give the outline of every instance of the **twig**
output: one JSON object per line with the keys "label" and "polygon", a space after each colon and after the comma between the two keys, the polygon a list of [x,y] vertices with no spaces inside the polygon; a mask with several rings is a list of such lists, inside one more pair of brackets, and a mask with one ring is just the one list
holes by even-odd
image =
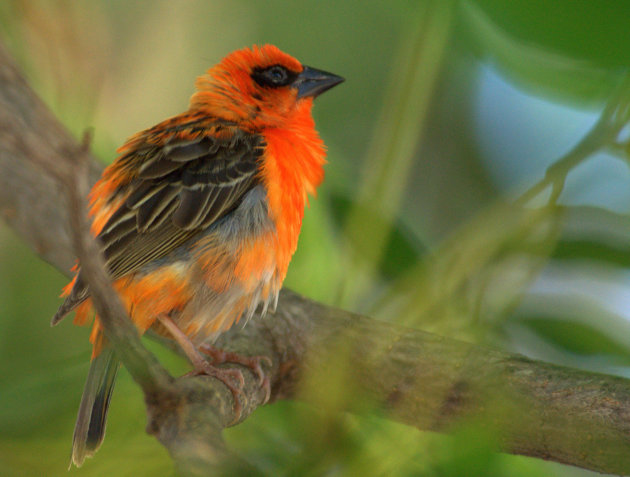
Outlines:
{"label": "twig", "polygon": [[88,172],[90,135],[85,133],[82,146],[73,152],[69,150],[67,156],[74,167],[66,168],[66,175],[62,183],[67,193],[69,205],[69,215],[73,242],[84,277],[88,284],[93,304],[97,312],[107,338],[115,348],[117,354],[134,379],[142,388],[145,394],[154,394],[169,389],[173,379],[150,352],[142,345],[137,330],[128,317],[120,299],[111,286],[111,281],[106,273],[100,248],[90,233],[86,213],[86,198],[89,190],[88,183]]}
{"label": "twig", "polygon": [[630,73],[622,78],[608,101],[597,122],[587,134],[566,154],[551,165],[547,170],[544,178],[532,186],[515,201],[515,205],[525,205],[541,193],[551,185],[552,189],[548,204],[555,204],[563,190],[567,175],[582,162],[590,158],[594,153],[603,149],[620,147],[616,141],[622,129],[628,125],[630,120]]}
{"label": "twig", "polygon": [[[75,166],[64,169],[68,175],[62,182],[68,195],[70,224],[74,246],[78,256],[83,276],[89,286],[91,298],[107,337],[119,358],[143,390],[147,404],[149,417],[148,432],[155,435],[170,451],[181,471],[191,475],[202,475],[229,465],[251,470],[245,463],[229,452],[222,439],[221,430],[228,425],[226,419],[230,412],[218,412],[232,405],[231,399],[215,388],[224,386],[205,377],[185,377],[175,381],[148,350],[142,344],[136,329],[128,317],[120,299],[113,289],[105,268],[100,249],[90,233],[87,219],[85,198],[88,192],[89,136],[86,132],[81,148],[69,151],[66,157]],[[218,401],[216,407],[209,407],[213,401]]]}

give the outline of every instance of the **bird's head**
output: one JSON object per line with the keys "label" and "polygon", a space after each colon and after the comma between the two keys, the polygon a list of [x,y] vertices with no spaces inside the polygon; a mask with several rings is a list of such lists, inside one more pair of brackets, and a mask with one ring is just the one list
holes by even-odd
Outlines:
{"label": "bird's head", "polygon": [[191,99],[191,109],[200,110],[207,110],[209,114],[232,120],[253,128],[280,127],[297,114],[309,114],[313,98],[345,80],[336,75],[302,65],[299,61],[272,45],[264,45],[237,50],[226,57],[218,64],[208,70],[206,74],[198,78],[196,83],[197,91]]}

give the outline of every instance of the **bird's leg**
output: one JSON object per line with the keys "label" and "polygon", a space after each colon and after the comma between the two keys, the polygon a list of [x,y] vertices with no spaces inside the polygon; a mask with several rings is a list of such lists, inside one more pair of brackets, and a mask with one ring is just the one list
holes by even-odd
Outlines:
{"label": "bird's leg", "polygon": [[226,363],[232,363],[239,364],[248,368],[258,377],[259,385],[265,392],[265,397],[263,404],[267,403],[270,397],[271,389],[269,380],[262,368],[261,363],[265,362],[268,366],[272,365],[271,359],[266,356],[243,356],[237,353],[223,350],[215,347],[209,344],[204,343],[197,349],[210,357],[214,365]]}
{"label": "bird's leg", "polygon": [[[158,318],[159,322],[166,328],[181,348],[188,358],[193,366],[193,373],[199,375],[206,375],[217,378],[226,385],[232,394],[234,402],[235,423],[240,419],[242,408],[239,398],[242,394],[242,389],[244,385],[244,379],[241,371],[237,369],[222,369],[212,365],[201,355],[199,351],[186,334],[182,332],[169,316],[161,314]],[[238,384],[236,386],[231,382],[235,380]]]}

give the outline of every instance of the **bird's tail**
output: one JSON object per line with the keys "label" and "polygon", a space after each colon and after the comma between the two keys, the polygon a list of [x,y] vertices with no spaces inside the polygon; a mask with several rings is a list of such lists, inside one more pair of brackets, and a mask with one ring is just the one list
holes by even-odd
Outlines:
{"label": "bird's tail", "polygon": [[119,366],[119,361],[112,348],[105,348],[92,361],[84,388],[73,435],[72,462],[79,468],[87,457],[93,456],[100,446],[104,438],[108,408]]}

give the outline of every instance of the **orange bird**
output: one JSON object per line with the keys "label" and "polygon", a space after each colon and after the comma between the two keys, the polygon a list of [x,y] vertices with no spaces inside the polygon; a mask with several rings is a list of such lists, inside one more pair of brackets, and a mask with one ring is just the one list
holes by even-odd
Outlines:
{"label": "orange bird", "polygon": [[[198,353],[200,349],[218,360],[240,362],[257,371],[263,383],[259,360],[226,354],[205,345],[241,319],[248,320],[260,304],[263,312],[275,304],[298,240],[308,192],[313,195],[324,176],[325,148],[314,126],[311,111],[314,97],[344,81],[341,77],[305,66],[272,44],[235,51],[198,78],[188,111],[133,136],[117,151],[119,155],[89,193],[93,234],[100,242],[110,276],[133,322],[141,333],[150,328],[176,339],[198,372],[218,377],[231,389],[237,408],[239,387],[231,383],[235,378],[234,371],[213,367]],[[95,453],[104,437],[107,410],[119,363],[104,334],[99,319],[95,317],[90,340],[93,345],[92,360],[74,432],[72,461],[78,466]],[[51,322],[56,325],[70,310],[76,310],[75,324],[85,324],[93,313],[90,293],[79,268],[76,276],[64,290],[65,300]]]}

